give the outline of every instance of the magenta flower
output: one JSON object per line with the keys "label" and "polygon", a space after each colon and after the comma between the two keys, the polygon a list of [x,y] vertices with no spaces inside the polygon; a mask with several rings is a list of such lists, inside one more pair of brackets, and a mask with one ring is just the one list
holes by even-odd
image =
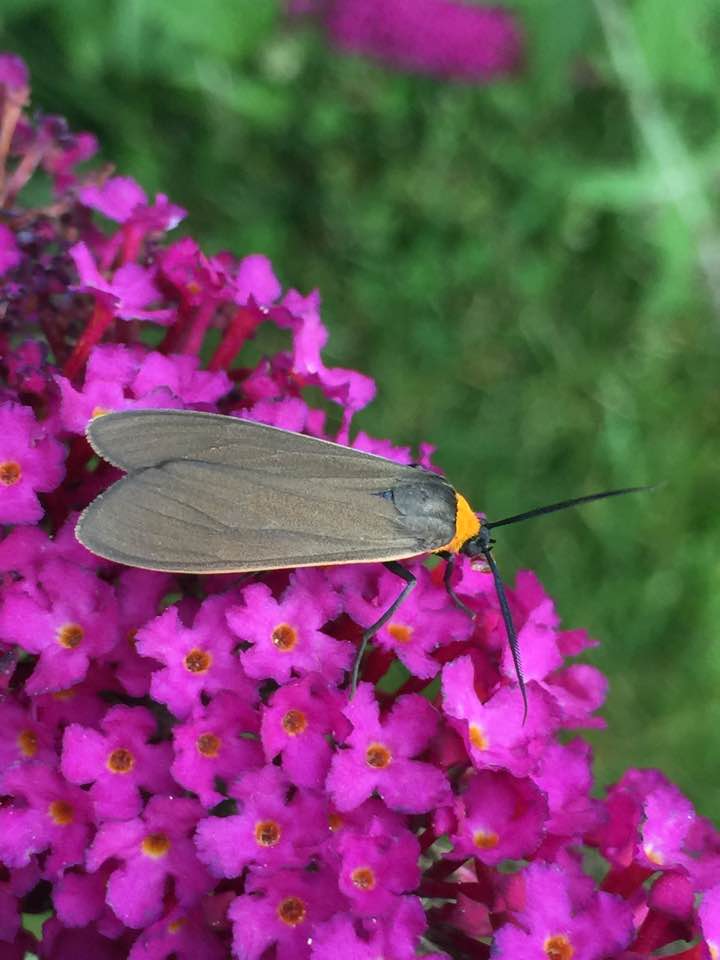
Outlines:
{"label": "magenta flower", "polygon": [[226,601],[221,597],[210,597],[204,602],[195,616],[191,627],[183,626],[177,606],[170,607],[161,615],[139,630],[136,636],[136,649],[142,656],[152,657],[165,665],[153,673],[150,690],[154,698],[164,703],[180,719],[186,718],[200,702],[201,694],[211,695],[220,690],[232,690],[239,694],[246,693],[251,700],[256,696],[244,676],[239,662],[233,653],[234,641],[225,623]]}
{"label": "magenta flower", "polygon": [[42,763],[24,765],[5,772],[2,789],[15,797],[14,804],[0,808],[0,860],[9,868],[26,867],[34,856],[43,854],[42,871],[44,877],[53,880],[69,867],[83,862],[91,831],[92,816],[89,800],[84,792],[77,787],[68,785],[56,771]]}
{"label": "magenta flower", "polygon": [[352,912],[359,917],[380,917],[394,913],[401,895],[415,890],[420,882],[420,870],[419,866],[420,846],[414,834],[405,829],[392,833],[386,832],[379,821],[372,820],[368,834],[351,830],[345,831],[339,836],[337,846],[341,861],[339,876],[339,888],[352,904]]}
{"label": "magenta flower", "polygon": [[131,220],[137,222],[145,222],[149,230],[162,231],[173,229],[187,214],[182,208],[170,203],[165,195],[158,195],[153,205],[148,205],[147,196],[137,182],[128,177],[111,177],[101,184],[87,184],[81,187],[78,193],[80,201],[85,205],[100,212],[105,216],[119,223],[126,223]]}
{"label": "magenta flower", "polygon": [[127,960],[208,960],[226,960],[227,952],[215,933],[209,929],[205,918],[200,909],[185,910],[176,907],[144,930],[136,940],[127,956]]}
{"label": "magenta flower", "polygon": [[54,747],[55,733],[53,727],[38,721],[28,708],[10,700],[0,701],[0,728],[4,732],[0,742],[0,792],[2,788],[2,779],[7,771],[15,766],[38,761],[52,766],[56,756]]}
{"label": "magenta flower", "polygon": [[523,874],[525,890],[525,907],[515,915],[518,925],[507,924],[497,931],[492,957],[504,960],[525,960],[529,957],[557,957],[566,960],[601,960],[630,945],[633,933],[632,913],[629,905],[619,898],[603,892],[587,894],[587,890],[576,885],[556,867],[538,864],[528,865]]}
{"label": "magenta flower", "polygon": [[116,270],[111,280],[106,280],[99,271],[92,254],[86,243],[82,241],[73,246],[70,251],[80,278],[79,290],[93,294],[102,300],[108,307],[113,315],[126,320],[139,319],[150,320],[162,324],[170,324],[174,318],[171,308],[159,308],[149,309],[150,304],[155,303],[161,299],[161,294],[154,281],[154,272],[137,264],[127,263]]}
{"label": "magenta flower", "polygon": [[426,443],[421,443],[419,447],[419,455],[416,457],[409,446],[399,447],[388,440],[376,438],[358,430],[351,445],[355,449],[363,450],[406,465],[417,463],[426,469],[439,473],[439,469],[432,464],[431,457],[435,450],[433,445]]}
{"label": "magenta flower", "polygon": [[130,384],[129,388],[134,396],[144,401],[155,394],[169,390],[176,397],[185,404],[213,404],[230,391],[232,384],[226,371],[209,372],[201,369],[198,357],[179,354],[168,356],[154,351],[147,354],[138,365],[137,372]]}
{"label": "magenta flower", "polygon": [[255,710],[235,694],[228,691],[219,691],[206,707],[196,708],[190,719],[174,727],[173,734],[175,758],[170,771],[177,782],[197,795],[204,807],[212,807],[224,798],[217,788],[218,782],[228,783],[263,764],[263,753],[256,736],[259,718]]}
{"label": "magenta flower", "polygon": [[73,685],[84,678],[92,658],[104,655],[116,644],[118,634],[116,601],[111,588],[89,571],[60,560],[50,560],[44,566],[37,583],[29,580],[17,584],[6,591],[4,604],[0,610],[0,631],[5,639],[18,644],[31,653],[40,655],[34,670],[25,686],[26,692],[33,694],[62,689]]}
{"label": "magenta flower", "polygon": [[293,370],[303,384],[319,386],[326,397],[343,406],[345,410],[340,438],[345,439],[351,416],[370,402],[375,394],[375,385],[371,378],[352,370],[326,367],[320,355],[329,334],[320,320],[319,309],[319,296],[316,291],[304,298],[295,291],[289,291],[281,303],[286,310],[275,311],[278,325],[289,326],[293,332]]}
{"label": "magenta flower", "polygon": [[254,254],[245,257],[240,261],[234,273],[235,292],[233,297],[238,304],[246,304],[251,298],[257,304],[269,306],[280,298],[282,288],[272,268],[272,264],[266,256],[259,254]]}
{"label": "magenta flower", "polygon": [[107,906],[105,902],[107,881],[111,871],[110,866],[106,867],[94,873],[67,871],[56,883],[53,890],[53,902],[58,918],[65,924],[71,927],[85,927],[92,923],[99,925],[106,934],[114,929],[119,936],[123,929],[120,923]]}
{"label": "magenta flower", "polygon": [[267,873],[259,873],[250,877],[246,885],[246,893],[233,901],[227,915],[233,923],[233,946],[235,955],[243,960],[259,960],[265,950],[274,944],[276,960],[305,960],[310,957],[310,945],[314,928],[343,906],[343,899],[338,891],[335,878],[326,870],[306,871],[288,869]]}
{"label": "magenta flower", "polygon": [[[129,942],[127,936],[118,942],[117,933],[108,936],[91,927],[77,929],[65,927],[51,916],[43,925],[42,936],[43,951],[57,960],[73,960],[77,957],[89,956],[96,960],[124,960],[124,952]],[[18,956],[18,960],[24,960],[24,956]]]}
{"label": "magenta flower", "polygon": [[136,649],[136,639],[137,629],[156,616],[163,598],[170,590],[175,580],[168,574],[132,569],[124,569],[116,581],[116,592],[118,603],[120,637],[115,647],[108,655],[118,680],[126,692],[133,697],[143,697],[149,693],[153,664],[151,660],[140,656]]}
{"label": "magenta flower", "polygon": [[605,816],[602,804],[590,796],[593,783],[591,768],[591,750],[588,744],[580,740],[574,740],[567,744],[551,743],[545,749],[531,778],[546,796],[549,809],[545,824],[546,832],[565,837],[580,836],[599,826]]}
{"label": "magenta flower", "polygon": [[82,785],[92,784],[89,793],[98,819],[128,819],[138,815],[142,807],[141,789],[154,793],[171,792],[174,785],[168,769],[172,752],[168,743],[154,744],[149,741],[157,735],[157,724],[151,713],[144,708],[119,705],[108,711],[102,721],[102,732],[76,724],[70,724],[64,732],[61,770],[70,783]]}
{"label": "magenta flower", "polygon": [[381,719],[371,684],[360,684],[354,698],[344,710],[354,729],[345,740],[346,749],[338,752],[333,760],[327,782],[327,787],[339,811],[352,810],[376,791],[390,808],[407,813],[419,813],[449,802],[451,797],[449,785],[443,773],[432,765],[412,759],[425,749],[433,736],[439,719],[435,710],[421,697],[412,695],[399,698],[387,718]]}
{"label": "magenta flower", "polygon": [[551,697],[533,680],[528,685],[528,719],[524,725],[520,723],[522,708],[516,689],[501,687],[483,704],[475,693],[473,664],[469,656],[463,656],[446,665],[443,670],[443,699],[446,713],[458,721],[456,727],[463,737],[475,765],[478,769],[503,767],[518,777],[527,776],[544,750],[551,734],[559,724],[558,711]]}
{"label": "magenta flower", "polygon": [[212,880],[197,858],[191,836],[203,810],[196,801],[185,798],[155,796],[148,803],[141,818],[123,821],[109,821],[101,825],[87,853],[86,864],[89,871],[94,872],[112,858],[120,864],[111,872],[107,885],[107,902],[117,917],[128,927],[144,927],[158,919],[162,911],[164,886],[168,880],[173,879],[175,896],[182,907],[194,906],[212,886]]}
{"label": "magenta flower", "polygon": [[322,795],[308,791],[291,792],[289,782],[278,768],[271,765],[256,771],[248,771],[230,792],[238,800],[239,814],[226,817],[211,817],[199,823],[196,838],[198,855],[215,876],[238,877],[247,865],[275,868],[291,865],[304,866],[309,861],[312,848],[324,840],[328,832],[327,802]]}
{"label": "magenta flower", "polygon": [[[417,563],[412,569],[418,580],[417,585],[389,622],[377,633],[375,640],[376,645],[395,655],[414,676],[428,679],[436,675],[440,668],[440,663],[430,655],[439,646],[469,638],[473,630],[473,622],[469,616],[452,605],[442,584],[434,582],[429,571]],[[356,622],[367,625],[376,621],[398,595],[398,576],[384,570],[380,574],[376,590],[371,599],[365,600],[362,594],[348,589],[347,610]]]}
{"label": "magenta flower", "polygon": [[283,769],[292,782],[298,786],[322,788],[332,758],[331,735],[340,740],[344,739],[350,731],[350,724],[342,713],[343,697],[329,686],[322,677],[311,674],[299,680],[289,682],[277,690],[269,703],[262,711],[261,738],[266,760],[270,762],[280,755]]}
{"label": "magenta flower", "polygon": [[483,863],[495,865],[506,859],[529,859],[540,844],[547,815],[547,803],[537,787],[528,779],[518,779],[504,772],[481,771],[471,777],[466,790],[460,796],[456,804],[458,823],[456,833],[451,837],[456,854],[476,858]]}
{"label": "magenta flower", "polygon": [[330,0],[329,4],[317,3],[331,41],[342,50],[371,57],[398,69],[413,70],[468,82],[481,83],[517,69],[521,53],[521,42],[517,26],[509,14],[502,9],[478,6],[453,0]]}
{"label": "magenta flower", "polygon": [[6,91],[11,93],[24,90],[29,86],[29,74],[28,69],[22,58],[14,54],[8,52],[4,52],[0,54],[0,84]]}
{"label": "magenta flower", "polygon": [[[174,396],[168,387],[159,388],[148,395],[135,399],[130,392],[130,382],[139,364],[139,358],[134,357],[124,346],[112,347],[98,347],[93,350],[83,386],[77,388],[65,377],[59,375],[55,378],[61,397],[60,417],[63,427],[68,431],[83,436],[89,421],[96,416],[117,410],[137,408],[176,408],[182,405],[180,399]],[[107,360],[114,360],[117,366],[108,368]],[[95,365],[91,364],[93,360],[100,361]]]}
{"label": "magenta flower", "polygon": [[205,256],[192,238],[186,237],[163,249],[158,260],[159,276],[174,288],[184,308],[196,308],[207,303],[214,303],[225,291],[227,280],[221,263]]}
{"label": "magenta flower", "polygon": [[[390,960],[412,960],[418,955],[415,948],[419,938],[426,928],[425,913],[416,897],[398,897],[396,912],[379,920],[374,918],[361,924],[346,914],[337,914],[328,921],[319,925],[313,939],[312,960],[335,960],[340,957],[344,960],[376,960],[380,957]],[[447,960],[447,954],[423,954],[424,960]]]}
{"label": "magenta flower", "polygon": [[19,265],[22,259],[22,255],[17,243],[13,232],[4,224],[0,224],[0,275],[4,274],[12,270]]}
{"label": "magenta flower", "polygon": [[17,523],[35,523],[40,520],[44,512],[37,496],[37,492],[47,492],[56,488],[63,478],[65,452],[62,446],[45,428],[38,424],[30,409],[14,403],[0,403],[0,524]]}
{"label": "magenta flower", "polygon": [[698,912],[702,933],[710,954],[711,960],[715,960],[720,954],[720,883],[704,894],[702,902]]}
{"label": "magenta flower", "polygon": [[[243,606],[230,607],[227,618],[229,626],[241,641],[253,645],[239,655],[246,673],[253,679],[270,678],[279,683],[285,683],[295,674],[318,673],[336,683],[350,666],[352,658],[352,649],[349,644],[334,639],[319,628],[340,613],[340,599],[328,585],[313,594],[305,587],[292,582],[279,601],[274,598],[269,588],[263,584],[253,584],[242,591]],[[316,571],[317,578],[323,576]]]}

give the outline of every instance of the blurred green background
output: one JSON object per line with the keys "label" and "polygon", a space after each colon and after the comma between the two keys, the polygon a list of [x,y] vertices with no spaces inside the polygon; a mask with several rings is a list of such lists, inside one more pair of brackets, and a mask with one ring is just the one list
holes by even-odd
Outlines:
{"label": "blurred green background", "polygon": [[100,136],[105,159],[152,191],[163,191],[190,210],[189,228],[208,250],[268,253],[284,286],[322,290],[331,362],[361,369],[377,378],[379,397],[355,425],[403,444],[429,439],[438,446],[437,460],[477,508],[497,517],[552,500],[614,486],[665,480],[662,490],[503,530],[497,557],[508,580],[520,566],[535,568],[555,598],[567,627],[586,626],[603,644],[591,657],[611,678],[607,732],[594,734],[599,782],[608,783],[630,765],[658,765],[684,789],[703,813],[720,818],[720,521],[718,517],[720,301],[718,186],[720,182],[720,10],[714,1],[519,0],[509,5],[524,22],[528,57],[523,74],[491,87],[464,86],[398,73],[334,52],[313,28],[288,24],[271,0],[177,0],[171,6],[162,0],[4,0],[0,16],[3,46],[25,56],[34,77],[34,104]]}

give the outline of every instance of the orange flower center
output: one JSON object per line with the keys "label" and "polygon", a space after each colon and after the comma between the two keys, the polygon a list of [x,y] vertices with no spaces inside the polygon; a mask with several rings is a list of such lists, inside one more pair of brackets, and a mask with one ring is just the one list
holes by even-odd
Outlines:
{"label": "orange flower center", "polygon": [[20,464],[15,461],[6,461],[0,463],[0,484],[7,486],[16,485],[20,480],[22,476],[22,472]]}
{"label": "orange flower center", "polygon": [[69,623],[60,627],[57,632],[57,637],[59,644],[67,649],[74,649],[78,647],[84,638],[84,631],[83,627],[75,623]]}
{"label": "orange flower center", "polygon": [[27,729],[20,732],[17,739],[18,746],[20,751],[25,757],[33,757],[37,751],[37,735],[34,730]]}
{"label": "orange flower center", "polygon": [[217,757],[220,751],[221,741],[219,737],[213,733],[205,733],[198,736],[196,743],[196,747],[199,753],[204,756],[209,758],[213,758]]}
{"label": "orange flower center", "polygon": [[663,865],[665,861],[665,857],[661,851],[657,850],[649,843],[648,843],[643,846],[643,850],[647,858],[653,863],[659,866]]}
{"label": "orange flower center", "polygon": [[276,648],[281,652],[287,652],[291,650],[296,646],[298,639],[296,630],[290,624],[282,623],[275,627],[272,633],[272,641]]}
{"label": "orange flower center", "polygon": [[469,738],[472,746],[479,750],[486,750],[489,745],[489,739],[481,727],[475,723],[469,723]]}
{"label": "orange flower center", "polygon": [[277,913],[280,919],[286,924],[293,927],[297,926],[305,920],[307,910],[304,903],[299,897],[289,897],[280,902],[277,908]]}
{"label": "orange flower center", "polygon": [[369,867],[358,867],[351,872],[351,880],[354,886],[362,890],[372,890],[376,884],[375,872]]}
{"label": "orange flower center", "polygon": [[499,837],[495,832],[478,829],[473,834],[473,844],[480,849],[493,849],[499,844]]}
{"label": "orange flower center", "polygon": [[143,840],[141,846],[142,851],[145,855],[154,859],[159,859],[165,856],[168,852],[170,848],[170,841],[166,834],[160,833],[146,835]]}
{"label": "orange flower center", "polygon": [[282,833],[280,826],[277,822],[270,820],[260,821],[255,825],[254,834],[256,842],[259,846],[270,847],[275,846],[280,840]]}
{"label": "orange flower center", "polygon": [[187,670],[193,673],[204,673],[208,671],[212,663],[212,655],[206,651],[195,648],[185,655],[184,663]]}
{"label": "orange flower center", "polygon": [[549,960],[571,960],[575,951],[567,936],[563,934],[557,934],[546,938],[543,944],[543,949]]}
{"label": "orange flower center", "polygon": [[133,753],[129,750],[125,748],[117,748],[111,752],[107,760],[107,767],[112,773],[121,774],[126,774],[132,771],[136,762]]}
{"label": "orange flower center", "polygon": [[58,800],[50,803],[48,811],[50,817],[55,824],[61,826],[66,826],[73,822],[74,818],[74,809],[67,801]]}
{"label": "orange flower center", "polygon": [[308,725],[307,717],[302,711],[295,709],[289,709],[282,719],[282,726],[285,732],[291,736],[296,736],[303,733],[306,729]]}
{"label": "orange flower center", "polygon": [[390,635],[398,642],[404,644],[409,643],[412,638],[413,632],[413,628],[404,624],[396,623],[390,623],[387,629]]}
{"label": "orange flower center", "polygon": [[392,760],[392,755],[390,750],[384,744],[378,743],[371,743],[366,750],[366,763],[373,768],[382,769],[388,767]]}

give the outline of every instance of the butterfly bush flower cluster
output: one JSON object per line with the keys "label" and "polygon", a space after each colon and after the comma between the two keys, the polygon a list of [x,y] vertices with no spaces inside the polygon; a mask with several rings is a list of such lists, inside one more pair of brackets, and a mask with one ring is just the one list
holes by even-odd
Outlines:
{"label": "butterfly bush flower cluster", "polygon": [[428,74],[465,83],[483,83],[517,71],[522,62],[522,39],[518,23],[507,10],[458,0],[288,0],[288,10],[292,15],[312,15],[322,24],[330,43],[342,52],[364,56],[396,69]]}
{"label": "butterfly bush flower cluster", "polygon": [[[83,432],[93,416],[133,408],[183,408],[248,418],[432,467],[429,447],[419,454],[352,431],[352,417],[376,391],[368,376],[327,364],[318,295],[285,290],[263,255],[206,254],[192,238],[172,238],[185,213],[164,196],[149,199],[137,183],[94,167],[79,172],[97,146],[91,136],[71,133],[60,118],[28,114],[28,74],[18,58],[0,57],[2,146],[0,467],[0,956],[13,960],[32,950],[45,960],[75,957],[198,960],[407,960],[412,957],[574,960],[652,957],[670,947],[687,960],[717,959],[720,946],[720,836],[673,784],[656,770],[630,770],[600,799],[593,794],[592,751],[579,732],[599,725],[606,681],[595,668],[573,660],[593,643],[583,630],[565,630],[536,575],[522,572],[509,596],[527,672],[529,713],[526,724],[490,574],[462,561],[456,591],[475,613],[473,620],[453,606],[443,588],[441,568],[410,561],[419,586],[378,634],[353,697],[348,678],[363,631],[398,593],[398,579],[379,565],[314,568],[243,577],[173,575],[128,569],[88,553],[73,536],[78,514],[119,472],[93,455]],[[254,363],[246,360],[245,343],[269,325],[284,331],[287,347]],[[32,913],[46,916],[39,941],[24,920]],[[306,389],[327,399],[327,409],[310,406]],[[24,206],[23,196],[43,196],[46,203]]]}

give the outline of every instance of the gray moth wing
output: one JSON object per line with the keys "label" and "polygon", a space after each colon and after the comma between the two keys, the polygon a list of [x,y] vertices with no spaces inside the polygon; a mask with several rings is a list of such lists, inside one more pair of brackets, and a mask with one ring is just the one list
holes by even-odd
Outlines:
{"label": "gray moth wing", "polygon": [[449,542],[455,533],[455,490],[440,476],[322,440],[239,419],[189,411],[129,411],[96,418],[87,432],[95,451],[129,472],[87,507],[75,528],[79,540],[92,552],[124,564],[156,570],[199,573],[256,571],[290,567],[403,559],[437,549]]}

